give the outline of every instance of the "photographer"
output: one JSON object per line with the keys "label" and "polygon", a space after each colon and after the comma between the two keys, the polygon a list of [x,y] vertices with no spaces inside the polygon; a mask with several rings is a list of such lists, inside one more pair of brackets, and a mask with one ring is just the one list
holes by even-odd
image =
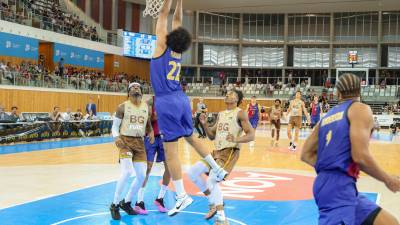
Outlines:
{"label": "photographer", "polygon": [[207,112],[207,108],[203,101],[205,100],[203,98],[199,98],[199,103],[197,103],[197,109],[195,115],[195,127],[197,131],[199,134],[198,138],[206,138],[206,135],[203,127],[201,123],[199,118],[201,114],[201,113],[205,113]]}

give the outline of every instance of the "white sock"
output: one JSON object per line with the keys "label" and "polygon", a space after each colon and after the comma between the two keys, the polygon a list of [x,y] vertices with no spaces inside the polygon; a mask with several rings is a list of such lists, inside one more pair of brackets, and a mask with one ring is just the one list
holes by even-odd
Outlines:
{"label": "white sock", "polygon": [[146,174],[147,164],[143,162],[134,162],[133,165],[136,173],[136,177],[134,181],[133,181],[127,194],[125,198],[125,202],[132,202],[134,195],[136,195],[143,184]]}
{"label": "white sock", "polygon": [[218,212],[217,210],[217,215],[220,219],[221,220],[225,220],[226,219],[225,216],[224,210],[219,210]]}
{"label": "white sock", "polygon": [[210,165],[213,170],[218,170],[220,167],[216,162],[211,155],[212,154],[208,154],[205,158],[204,156],[204,160]]}
{"label": "white sock", "polygon": [[178,196],[182,196],[186,194],[183,183],[183,180],[181,179],[179,180],[173,181],[174,186],[176,191],[176,195]]}
{"label": "white sock", "polygon": [[207,184],[205,180],[202,176],[203,173],[209,172],[209,168],[206,166],[204,162],[199,161],[188,170],[187,174],[193,183],[198,187],[201,192],[205,192],[208,189]]}
{"label": "white sock", "polygon": [[138,194],[137,202],[143,202],[144,200],[144,193],[145,189],[143,187],[139,189]]}
{"label": "white sock", "polygon": [[161,185],[161,187],[157,198],[159,199],[164,198],[165,195],[168,189],[168,186],[164,185]]}
{"label": "white sock", "polygon": [[113,201],[114,204],[117,205],[121,199],[120,197],[123,190],[128,181],[128,180],[131,175],[133,170],[133,166],[132,161],[130,158],[125,158],[127,159],[122,159],[120,160],[121,170],[121,175],[117,182],[116,188]]}

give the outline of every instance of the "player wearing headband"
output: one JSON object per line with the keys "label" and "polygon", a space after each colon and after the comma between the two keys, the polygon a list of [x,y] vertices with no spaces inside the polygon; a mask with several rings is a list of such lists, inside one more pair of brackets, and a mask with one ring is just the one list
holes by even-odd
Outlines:
{"label": "player wearing headband", "polygon": [[[121,175],[117,183],[113,202],[110,207],[111,216],[115,220],[120,220],[121,216],[119,210],[119,208],[123,209],[128,215],[135,215],[139,213],[131,207],[131,203],[134,196],[135,196],[142,185],[146,175],[146,152],[144,146],[144,138],[147,133],[151,143],[154,143],[154,135],[149,118],[151,113],[146,102],[142,101],[142,89],[140,83],[131,83],[128,88],[128,93],[129,99],[118,106],[112,128],[112,135],[116,138],[115,143],[119,150],[119,156],[121,167]],[[128,185],[128,180],[133,173],[135,170],[136,177],[132,183],[124,199],[121,199],[122,190]]]}

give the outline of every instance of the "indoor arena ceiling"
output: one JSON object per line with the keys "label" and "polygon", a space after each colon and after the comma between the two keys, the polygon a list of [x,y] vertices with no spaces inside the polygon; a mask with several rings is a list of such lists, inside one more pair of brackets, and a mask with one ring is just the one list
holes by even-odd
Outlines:
{"label": "indoor arena ceiling", "polygon": [[[400,0],[184,0],[184,8],[190,10],[199,10],[213,12],[232,12],[255,13],[307,13],[330,12],[342,12],[361,11],[400,10]],[[143,4],[145,4],[145,0],[125,0],[128,1]]]}

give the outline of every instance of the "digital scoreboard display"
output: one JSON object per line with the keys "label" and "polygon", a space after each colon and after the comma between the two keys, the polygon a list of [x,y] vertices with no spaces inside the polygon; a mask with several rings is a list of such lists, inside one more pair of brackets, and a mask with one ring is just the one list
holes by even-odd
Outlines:
{"label": "digital scoreboard display", "polygon": [[155,35],[139,33],[129,32],[125,31],[123,32],[124,46],[123,45],[124,52],[124,56],[127,56],[147,59],[151,59],[155,49],[156,45],[156,37]]}
{"label": "digital scoreboard display", "polygon": [[357,51],[349,51],[348,56],[348,63],[351,64],[357,64],[358,62],[358,56]]}

